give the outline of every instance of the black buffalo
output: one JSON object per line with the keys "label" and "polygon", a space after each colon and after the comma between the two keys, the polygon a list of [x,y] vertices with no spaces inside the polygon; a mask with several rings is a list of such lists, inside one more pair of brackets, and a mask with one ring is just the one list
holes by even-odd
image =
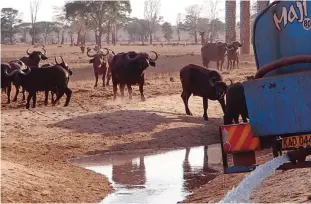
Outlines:
{"label": "black buffalo", "polygon": [[9,77],[13,77],[14,83],[18,85],[23,87],[29,94],[27,98],[26,108],[29,109],[31,97],[33,100],[33,109],[36,105],[36,93],[39,91],[49,91],[57,89],[57,97],[53,104],[54,105],[65,93],[67,97],[66,99],[65,106],[68,106],[71,97],[72,91],[68,87],[69,74],[67,70],[58,65],[54,65],[56,66],[46,67],[41,69],[35,68],[30,68],[28,67],[26,71],[20,70],[16,70],[8,74],[6,71],[5,74]]}
{"label": "black buffalo", "polygon": [[[11,61],[8,63],[1,63],[1,89],[6,91],[7,97],[7,103],[10,103],[10,96],[12,85],[12,80],[13,80],[12,76],[9,76],[4,73],[10,73],[14,71],[15,70],[21,69],[25,69],[26,67],[26,66],[22,61],[18,60],[13,60],[15,61]],[[19,92],[19,87],[17,86],[15,86],[16,90],[16,93],[14,98],[13,101],[15,101],[17,100],[17,96]],[[24,94],[23,96],[25,97]]]}
{"label": "black buffalo", "polygon": [[233,120],[235,124],[239,124],[239,116],[241,115],[243,122],[246,123],[248,122],[247,118],[249,118],[248,113],[246,101],[245,97],[244,88],[242,83],[238,82],[231,85],[228,88],[226,96],[226,111],[224,115],[224,125],[226,125],[233,124]]}
{"label": "black buffalo", "polygon": [[[70,76],[73,74],[72,70],[70,69],[68,65],[64,60],[62,56],[60,56],[60,57],[62,61],[61,63],[58,62],[56,58],[56,56],[54,56],[55,62],[55,64],[50,63],[42,65],[41,67],[43,68],[50,67],[54,67],[52,66],[58,65],[65,69],[66,70],[67,70]],[[57,94],[57,90],[56,88],[53,90],[51,90],[51,103],[55,102],[54,101],[54,95]],[[48,103],[48,95],[49,91],[45,91],[45,102],[44,102],[46,106]],[[69,78],[67,82],[68,84],[69,80]]]}
{"label": "black buffalo", "polygon": [[120,87],[121,97],[124,98],[124,89],[126,84],[128,89],[129,94],[129,98],[132,99],[132,90],[131,85],[139,84],[139,89],[141,96],[141,100],[144,101],[145,99],[143,92],[144,78],[144,71],[150,66],[157,67],[155,62],[158,58],[158,54],[156,52],[152,51],[156,56],[153,60],[148,54],[144,52],[139,53],[132,51],[125,53],[119,53],[115,55],[112,61],[111,71],[112,77],[113,87],[114,99],[116,99],[117,90],[117,86],[119,83]]}
{"label": "black buffalo", "polygon": [[180,70],[180,78],[182,85],[183,90],[181,96],[183,100],[185,106],[185,110],[187,115],[192,115],[188,106],[188,101],[191,95],[203,97],[203,106],[204,110],[203,119],[208,120],[207,110],[208,108],[208,100],[218,100],[221,105],[223,111],[225,114],[225,102],[224,98],[227,89],[227,85],[223,81],[222,76],[216,71],[207,69],[198,65],[193,64],[189,64]]}

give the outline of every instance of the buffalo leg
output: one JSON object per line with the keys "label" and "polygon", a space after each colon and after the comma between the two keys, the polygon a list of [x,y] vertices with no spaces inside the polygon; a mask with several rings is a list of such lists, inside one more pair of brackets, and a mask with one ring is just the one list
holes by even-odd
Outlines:
{"label": "buffalo leg", "polygon": [[107,77],[106,86],[109,86],[109,83],[111,76],[110,66],[107,70]]}
{"label": "buffalo leg", "polygon": [[11,86],[12,88],[11,84],[12,83],[10,83],[7,88],[7,101],[8,105],[10,102],[10,98]]}
{"label": "buffalo leg", "polygon": [[229,71],[230,61],[231,60],[227,60],[227,71]]}
{"label": "buffalo leg", "polygon": [[220,71],[220,64],[218,60],[216,61],[217,65],[217,70]]}
{"label": "buffalo leg", "polygon": [[225,99],[223,98],[218,100],[222,108],[223,112],[224,115],[226,112],[225,108],[226,110]]}
{"label": "buffalo leg", "polygon": [[235,124],[238,124],[239,122],[239,114],[235,114],[237,115],[234,115],[234,120]]}
{"label": "buffalo leg", "polygon": [[224,60],[221,60],[221,64],[220,67],[221,65],[221,70],[222,70],[224,62]]}
{"label": "buffalo leg", "polygon": [[25,90],[22,86],[22,91],[23,97],[22,99],[24,102],[25,98]]}
{"label": "buffalo leg", "polygon": [[103,83],[103,87],[107,86],[105,84],[105,74],[103,74],[102,79]]}
{"label": "buffalo leg", "polygon": [[132,88],[130,84],[127,84],[128,91],[129,95],[129,99],[132,99]]}
{"label": "buffalo leg", "polygon": [[64,94],[65,93],[65,89],[64,91],[65,88],[59,88],[57,93],[57,97],[56,98],[52,104],[54,107],[55,105]]}
{"label": "buffalo leg", "polygon": [[204,112],[203,116],[204,120],[208,121],[207,108],[208,110],[208,101],[207,97],[203,97],[203,106]]}
{"label": "buffalo leg", "polygon": [[242,115],[242,119],[244,123],[247,123],[248,121],[246,116],[242,114],[241,117]]}
{"label": "buffalo leg", "polygon": [[37,97],[36,99],[37,92],[34,92],[33,95],[32,100],[33,98],[33,103],[32,108],[35,108],[36,106],[36,101]]}
{"label": "buffalo leg", "polygon": [[68,106],[69,104],[72,93],[72,92],[67,86],[64,91],[66,95],[66,101],[64,107]]}
{"label": "buffalo leg", "polygon": [[94,88],[98,87],[97,86],[98,80],[98,75],[99,74],[95,73],[95,83]]}
{"label": "buffalo leg", "polygon": [[239,69],[239,58],[236,59],[237,65],[237,69]]}
{"label": "buffalo leg", "polygon": [[145,101],[146,100],[144,96],[143,89],[144,81],[143,81],[139,83],[139,89],[141,96],[141,101]]}
{"label": "buffalo leg", "polygon": [[116,99],[117,91],[117,84],[113,84],[113,89],[114,99],[113,97],[114,101]]}
{"label": "buffalo leg", "polygon": [[121,97],[123,100],[124,96],[124,92],[125,84],[120,84],[120,89]]}
{"label": "buffalo leg", "polygon": [[17,101],[17,97],[19,93],[19,86],[16,86],[15,84],[15,88],[16,90],[15,95],[13,99],[13,102],[16,102]]}
{"label": "buffalo leg", "polygon": [[207,60],[206,63],[206,68],[208,68],[209,62],[211,61]]}
{"label": "buffalo leg", "polygon": [[54,101],[54,96],[56,92],[52,91],[51,92],[51,103],[55,102]]}
{"label": "buffalo leg", "polygon": [[48,97],[49,91],[45,91],[45,100],[44,103],[46,107],[48,104]]}
{"label": "buffalo leg", "polygon": [[30,101],[33,96],[33,92],[29,92],[27,99],[26,108],[27,109],[29,109],[30,105]]}
{"label": "buffalo leg", "polygon": [[192,114],[188,106],[188,101],[191,95],[191,93],[186,93],[188,92],[183,91],[181,95],[182,98],[185,106],[185,111],[187,115],[192,115]]}

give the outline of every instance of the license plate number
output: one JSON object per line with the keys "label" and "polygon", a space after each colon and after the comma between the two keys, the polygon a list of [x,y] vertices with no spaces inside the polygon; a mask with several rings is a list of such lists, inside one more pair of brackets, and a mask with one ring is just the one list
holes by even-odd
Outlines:
{"label": "license plate number", "polygon": [[311,146],[311,135],[300,135],[302,136],[298,136],[286,137],[282,138],[282,149],[295,148],[302,147]]}

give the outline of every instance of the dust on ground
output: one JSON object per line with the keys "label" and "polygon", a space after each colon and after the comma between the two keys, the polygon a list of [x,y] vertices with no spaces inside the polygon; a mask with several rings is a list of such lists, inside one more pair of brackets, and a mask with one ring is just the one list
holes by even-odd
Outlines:
{"label": "dust on ground", "polygon": [[[53,62],[53,56],[63,56],[64,60],[73,68],[73,74],[68,86],[74,91],[69,107],[63,107],[65,100],[65,95],[60,101],[58,105],[53,107],[49,104],[46,108],[43,103],[43,93],[39,93],[37,108],[26,110],[20,94],[17,103],[5,104],[6,96],[2,93],[1,132],[1,158],[1,192],[2,202],[98,202],[113,191],[106,177],[85,169],[74,166],[67,163],[68,159],[89,154],[95,154],[110,151],[188,147],[219,143],[218,127],[222,122],[222,112],[218,102],[210,101],[208,111],[210,121],[203,121],[202,99],[198,97],[191,97],[188,104],[194,116],[186,116],[181,98],[181,86],[179,78],[179,70],[184,66],[190,63],[201,65],[200,46],[174,47],[155,48],[146,46],[128,47],[110,47],[116,52],[133,50],[142,51],[156,50],[160,55],[157,64],[157,68],[149,68],[146,73],[145,102],[140,101],[138,87],[133,87],[133,100],[128,100],[126,90],[124,100],[112,100],[112,87],[103,88],[99,79],[99,86],[94,89],[93,71],[87,56],[79,51],[79,47],[70,47],[65,45],[61,48],[52,45],[46,47],[49,58],[46,63]],[[257,190],[253,193],[252,198],[257,202],[305,202],[311,190],[311,169],[301,169],[277,173],[269,179]],[[216,202],[222,199],[224,195],[241,181],[246,174],[220,175],[209,183],[195,190],[184,202]],[[223,71],[223,76],[238,81],[244,80],[245,76],[255,73],[255,64],[252,55],[242,56],[240,69],[231,72]],[[2,62],[19,58],[25,55],[27,46],[2,46],[1,58]],[[16,92],[14,87],[11,96]],[[292,188],[287,188],[289,183]]]}

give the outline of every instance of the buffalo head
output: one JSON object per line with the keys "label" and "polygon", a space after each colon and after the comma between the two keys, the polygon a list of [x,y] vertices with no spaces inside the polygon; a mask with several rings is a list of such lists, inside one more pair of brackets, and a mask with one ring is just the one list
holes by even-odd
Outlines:
{"label": "buffalo head", "polygon": [[62,61],[61,63],[58,62],[56,58],[56,56],[54,56],[56,65],[58,65],[65,69],[65,71],[66,69],[71,76],[73,74],[71,69],[69,67],[67,63],[65,63],[61,55],[60,57]]}
{"label": "buffalo head", "polygon": [[138,53],[132,52],[128,52],[127,55],[126,54],[128,60],[132,62],[135,61],[139,63],[144,68],[146,68],[150,66],[156,67],[156,63],[155,62],[158,58],[158,54],[154,51],[150,51],[155,54],[155,58],[151,58],[148,54],[144,52]]}
{"label": "buffalo head", "polygon": [[[31,73],[31,69],[24,64],[21,66],[26,67],[28,68],[23,70],[21,69],[17,69],[13,71],[10,73],[7,72],[7,69],[4,70],[4,74],[8,77],[12,77],[13,81],[14,84],[16,85],[20,85],[21,79],[22,76],[26,76]],[[16,62],[16,65],[19,66],[24,62],[19,63],[21,62]]]}
{"label": "buffalo head", "polygon": [[221,81],[215,81],[214,82],[215,78],[210,78],[209,83],[211,87],[215,88],[216,94],[217,101],[218,100],[223,99],[227,91],[228,86],[227,85],[225,82]]}
{"label": "buffalo head", "polygon": [[45,55],[47,55],[47,52],[44,47],[40,48],[43,50],[43,54],[41,51],[35,51],[29,52],[30,48],[28,48],[26,52],[30,59],[34,60],[34,61],[38,62],[42,60],[46,60],[49,58]]}
{"label": "buffalo head", "polygon": [[243,46],[243,44],[239,43],[241,42],[235,41],[230,44],[231,45],[233,46],[231,47],[238,49],[238,48]]}
{"label": "buffalo head", "polygon": [[88,62],[90,63],[92,63],[96,66],[100,66],[104,61],[104,57],[108,55],[109,53],[109,49],[105,48],[102,49],[106,50],[106,52],[105,54],[101,48],[99,51],[94,50],[96,49],[93,50],[97,52],[93,54],[90,54],[91,49],[88,49],[87,54],[88,57],[93,58]]}

